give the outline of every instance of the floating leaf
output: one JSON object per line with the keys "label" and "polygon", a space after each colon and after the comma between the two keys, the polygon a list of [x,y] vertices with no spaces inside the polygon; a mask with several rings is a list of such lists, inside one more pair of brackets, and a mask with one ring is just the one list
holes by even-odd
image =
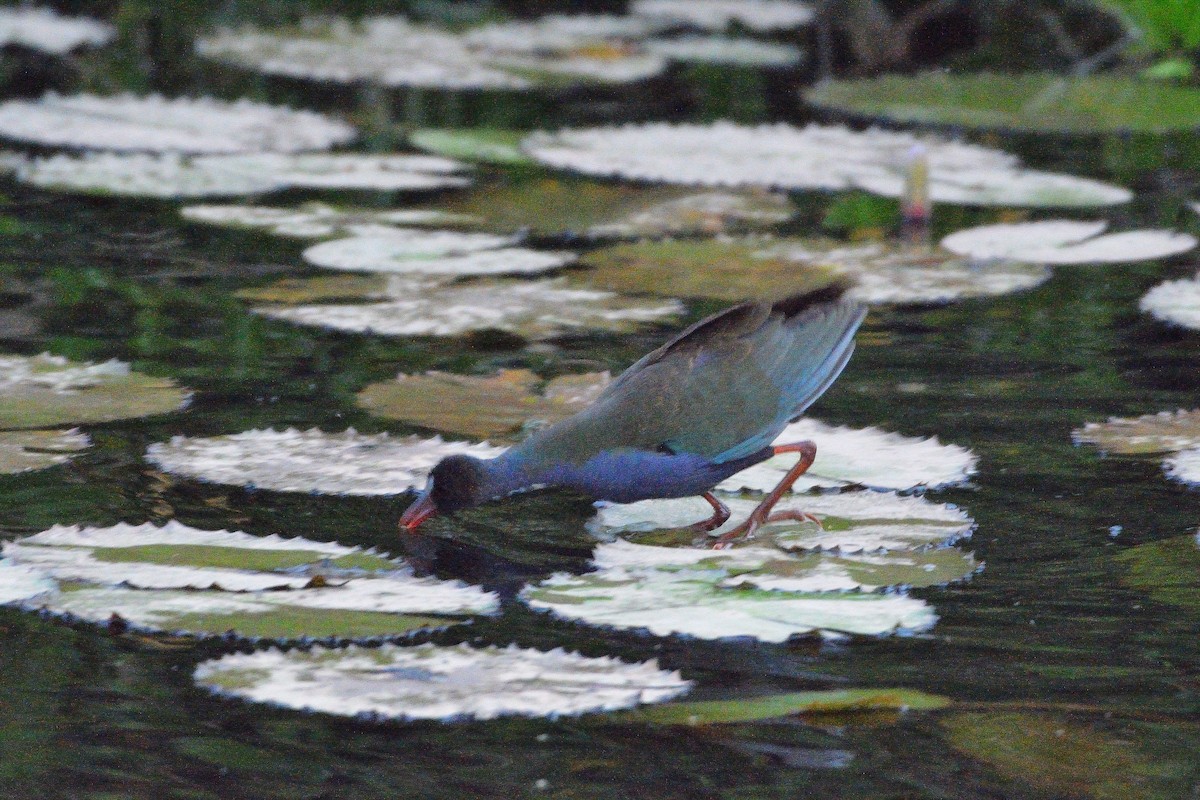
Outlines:
{"label": "floating leaf", "polygon": [[1165,230],[1142,230],[1100,235],[1108,223],[1059,220],[983,226],[960,231],[943,238],[942,246],[956,253],[976,258],[991,259],[1017,259],[1021,261],[1048,264],[1117,263],[1164,258],[1191,250],[1197,245],[1196,237]]}
{"label": "floating leaf", "polygon": [[[1133,195],[1128,189],[1099,181],[1070,175],[1023,169],[982,167],[932,173],[929,184],[930,199],[937,203],[986,206],[1007,206],[1041,208],[1086,208],[1116,205],[1129,202]],[[850,181],[857,188],[887,197],[903,198],[907,178],[905,169],[895,163],[886,169],[854,175]]]}
{"label": "floating leaf", "polygon": [[[810,522],[774,522],[761,529],[760,538],[767,538],[777,546],[789,550],[827,550],[845,553],[866,553],[942,546],[970,535],[974,523],[963,510],[951,505],[936,504],[922,497],[870,491],[855,491],[835,494],[785,496],[775,508],[779,511],[799,511],[813,514],[822,520],[822,528]],[[588,527],[602,538],[633,532],[686,527],[706,519],[712,513],[709,505],[699,497],[643,501],[630,504],[601,504],[597,516]],[[759,500],[732,496],[721,496],[731,511],[731,520],[713,533],[720,533],[744,522]]]}
{"label": "floating leaf", "polygon": [[1192,485],[1200,484],[1200,449],[1187,449],[1174,454],[1165,459],[1163,465],[1168,477]]}
{"label": "floating leaf", "polygon": [[706,639],[749,637],[779,643],[793,636],[817,632],[881,635],[903,630],[923,630],[932,626],[937,618],[924,602],[904,595],[829,591],[806,592],[763,590],[728,585],[727,580],[757,569],[769,575],[777,562],[796,563],[800,560],[762,544],[725,551],[639,545],[618,540],[600,545],[593,556],[597,571],[581,575],[560,573],[522,590],[520,598],[536,610],[550,611],[557,616],[599,626],[626,629],[645,629],[658,636],[683,635]]}
{"label": "floating leaf", "polygon": [[1200,447],[1200,409],[1189,411],[1161,412],[1133,418],[1111,418],[1105,423],[1086,423],[1084,427],[1073,431],[1072,437],[1076,444],[1090,444],[1110,453],[1138,455],[1164,453]]}
{"label": "floating leaf", "polygon": [[464,169],[464,164],[436,156],[403,154],[311,153],[307,154],[265,153],[263,154],[208,156],[195,159],[194,163],[201,168],[221,169],[248,175],[261,175],[279,185],[303,189],[354,189],[388,191],[425,191],[470,186],[471,178],[456,173]]}
{"label": "floating leaf", "polygon": [[510,166],[530,166],[536,163],[521,151],[519,145],[525,135],[524,131],[498,129],[430,129],[413,130],[408,136],[409,142],[416,148],[451,158]]}
{"label": "floating leaf", "polygon": [[306,261],[320,267],[345,270],[452,275],[476,275],[542,272],[562,267],[572,262],[576,255],[568,252],[547,252],[504,246],[514,241],[509,237],[501,237],[488,234],[447,231],[427,231],[399,228],[385,233],[337,239],[312,246],[303,252]]}
{"label": "floating leaf", "polygon": [[629,13],[675,25],[686,25],[707,30],[720,31],[735,23],[755,31],[763,32],[792,29],[806,25],[814,19],[815,11],[811,5],[795,0],[632,0]]}
{"label": "floating leaf", "polygon": [[428,644],[411,647],[387,645],[377,648],[349,647],[335,650],[320,647],[285,652],[277,650],[233,654],[199,664],[194,675],[198,684],[220,694],[293,708],[343,715],[407,719],[491,719],[502,716],[553,717],[614,710],[667,700],[685,693],[692,686],[677,673],[660,670],[654,661],[630,665],[613,658],[589,658],[560,649],[544,652],[516,647],[498,648],[444,647]]}
{"label": "floating leaf", "polygon": [[238,290],[235,296],[253,302],[292,305],[323,302],[377,300],[391,299],[436,289],[445,278],[416,275],[388,274],[336,274],[305,278],[287,278],[262,286]]}
{"label": "floating leaf", "polygon": [[533,391],[540,380],[529,370],[502,370],[494,375],[483,378],[433,372],[422,375],[398,375],[396,379],[367,386],[358,395],[358,404],[373,414],[429,428],[479,438],[514,438],[531,422],[552,423],[571,415],[587,406],[611,379],[608,373],[567,376],[548,381],[540,394]]}
{"label": "floating leaf", "polygon": [[[817,456],[813,465],[795,484],[795,491],[805,491],[813,487],[829,488],[857,484],[884,490],[907,490],[921,487],[936,489],[965,483],[976,470],[978,459],[971,451],[958,445],[942,444],[935,437],[923,439],[882,431],[876,428],[854,429],[841,426],[836,427],[811,419],[803,419],[790,425],[775,441],[779,444],[810,440],[817,444]],[[786,454],[768,460],[734,475],[718,487],[728,492],[741,490],[770,491],[796,462],[795,454]]]}
{"label": "floating leaf", "polygon": [[675,62],[713,64],[727,66],[767,68],[786,68],[798,66],[803,57],[803,52],[794,46],[745,38],[730,38],[714,36],[688,36],[677,38],[648,40],[645,45],[647,51]]}
{"label": "floating leaf", "polygon": [[240,532],[197,530],[172,521],[164,526],[123,524],[108,528],[58,527],[4,544],[5,562],[26,566],[62,581],[57,591],[41,594],[36,601],[37,608],[103,624],[117,618],[137,628],[216,635],[232,631],[240,636],[284,639],[323,637],[361,638],[404,634],[420,628],[443,627],[471,614],[496,612],[497,597],[465,584],[415,577],[404,563],[368,551],[298,538],[256,537]]}
{"label": "floating leaf", "polygon": [[134,152],[210,153],[285,152],[324,149],[351,141],[357,135],[353,127],[317,113],[255,103],[244,99],[230,103],[212,98],[166,98],[156,95],[137,97],[129,94],[110,97],[82,94],[69,97],[50,93],[37,100],[8,100],[0,105],[0,137],[47,146]]}
{"label": "floating leaf", "polygon": [[1195,88],[1110,75],[1065,76],[1060,74],[957,74],[934,72],[913,76],[889,75],[871,79],[827,81],[807,91],[804,98],[812,105],[860,116],[893,121],[1039,133],[1069,133],[1091,135],[1102,133],[1159,133],[1200,128],[1200,93]]}
{"label": "floating leaf", "polygon": [[1149,594],[1155,601],[1187,609],[1193,612],[1200,612],[1200,539],[1195,535],[1187,535],[1139,545],[1119,553],[1115,559],[1125,565],[1127,572],[1123,579],[1124,583]]}
{"label": "floating leaf", "polygon": [[1041,788],[1058,796],[1087,797],[1105,800],[1130,800],[1186,796],[1193,782],[1187,777],[1194,769],[1194,752],[1167,758],[1158,753],[1145,752],[1136,744],[1140,739],[1108,734],[1094,727],[1056,716],[1029,713],[1009,712],[1005,713],[957,713],[940,720],[954,748],[987,764],[1009,779]]}
{"label": "floating leaf", "polygon": [[464,454],[491,459],[504,449],[482,444],[443,441],[440,437],[391,437],[387,434],[365,435],[349,430],[331,435],[316,429],[305,431],[252,430],[236,434],[206,438],[173,437],[170,441],[155,443],[149,447],[145,458],[165,471],[212,482],[279,491],[358,495],[398,494],[424,484],[428,471],[445,455]]}
{"label": "floating leaf", "polygon": [[55,591],[56,585],[54,581],[39,571],[30,567],[16,564],[7,560],[0,560],[0,604],[11,604],[27,600],[36,596]]}
{"label": "floating leaf", "polygon": [[20,431],[0,431],[0,474],[8,474],[46,468],[67,462],[74,454],[90,446],[90,441],[87,436],[74,430],[24,430]]}
{"label": "floating leaf", "polygon": [[114,360],[98,364],[72,362],[57,356],[43,354],[33,357],[0,355],[0,428],[36,428],[72,424],[98,423],[173,412],[186,405],[190,393],[178,387],[169,379],[152,377],[132,371],[126,363]]}
{"label": "floating leaf", "polygon": [[792,216],[793,211],[785,195],[765,192],[702,192],[674,187],[651,187],[593,181],[546,178],[489,185],[459,197],[442,206],[450,211],[485,218],[493,230],[508,231],[528,228],[536,235],[634,238],[729,232],[782,223]]}
{"label": "floating leaf", "polygon": [[698,725],[746,723],[802,714],[834,714],[884,710],[907,712],[941,709],[953,703],[947,698],[910,689],[890,688],[886,689],[846,689],[807,691],[720,701],[675,702],[623,713],[618,717],[623,720],[666,725]]}
{"label": "floating leaf", "polygon": [[297,238],[326,238],[345,235],[358,235],[377,231],[382,227],[422,225],[439,226],[476,223],[480,220],[465,216],[431,209],[399,209],[379,210],[367,208],[339,208],[315,202],[291,208],[244,205],[194,205],[181,208],[181,217],[190,222],[233,228],[264,229],[275,235]]}
{"label": "floating leaf", "polygon": [[201,162],[171,153],[159,155],[104,153],[90,153],[80,156],[55,155],[50,157],[29,159],[15,165],[17,180],[44,189],[91,194],[161,198],[223,197],[270,192],[285,188],[278,175],[263,173],[247,173],[213,160]]}
{"label": "floating leaf", "polygon": [[1182,327],[1194,330],[1200,330],[1200,275],[1195,278],[1167,281],[1152,288],[1140,299],[1139,308],[1161,320]]}
{"label": "floating leaf", "polygon": [[536,281],[484,281],[429,288],[387,302],[352,305],[304,305],[292,307],[259,307],[254,311],[268,317],[305,325],[391,336],[451,336],[474,330],[501,330],[532,339],[550,338],[574,330],[629,331],[647,323],[666,322],[684,312],[681,302],[628,298],[610,292],[573,288],[562,278]]}
{"label": "floating leaf", "polygon": [[57,55],[63,55],[84,46],[100,47],[108,43],[115,37],[116,29],[110,24],[90,18],[61,16],[51,8],[7,7],[0,10],[0,46],[17,45]]}

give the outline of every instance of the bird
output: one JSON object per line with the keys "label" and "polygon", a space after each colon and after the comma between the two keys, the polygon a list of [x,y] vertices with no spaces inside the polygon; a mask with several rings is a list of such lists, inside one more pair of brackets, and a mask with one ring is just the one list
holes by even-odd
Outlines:
{"label": "bird", "polygon": [[829,388],[847,365],[855,346],[854,338],[867,310],[846,296],[848,285],[839,281],[823,288],[778,299],[742,302],[697,322],[626,369],[586,409],[536,432],[492,460],[462,455],[446,456],[432,468],[425,486],[399,520],[400,529],[411,533],[434,514],[449,514],[535,487],[568,487],[598,500],[626,503],[655,498],[703,497],[712,507],[712,516],[692,527],[707,534],[728,522],[730,510],[713,492],[717,484],[740,471],[781,453],[799,453],[798,461],[740,525],[708,542],[717,550],[753,536],[762,524],[780,519],[817,519],[799,511],[771,515],[772,508],[814,461],[817,447],[812,441],[773,444],[780,434]]}

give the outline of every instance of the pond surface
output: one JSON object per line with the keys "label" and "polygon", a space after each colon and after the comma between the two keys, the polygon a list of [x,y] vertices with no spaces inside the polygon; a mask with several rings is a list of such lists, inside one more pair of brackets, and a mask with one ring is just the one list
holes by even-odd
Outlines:
{"label": "pond surface", "polygon": [[[939,712],[837,714],[722,726],[670,727],[589,717],[459,724],[367,722],[280,710],[212,697],[191,683],[193,667],[235,645],[112,633],[0,608],[0,791],[10,797],[481,798],[882,798],[1195,797],[1200,788],[1200,594],[1181,605],[1162,604],[1131,584],[1121,555],[1137,545],[1194,533],[1200,518],[1200,494],[1164,478],[1158,458],[1107,457],[1070,439],[1084,422],[1197,406],[1200,336],[1163,326],[1137,311],[1137,301],[1153,284],[1194,273],[1194,255],[1164,263],[1096,268],[1064,267],[1037,290],[932,308],[873,308],[847,371],[813,410],[824,421],[928,435],[971,448],[982,458],[972,485],[929,495],[965,507],[979,526],[966,548],[987,566],[965,583],[915,591],[941,618],[923,635],[767,644],[689,641],[590,629],[538,615],[511,601],[502,616],[428,637],[439,642],[517,644],[658,662],[698,682],[693,700],[825,688],[905,687],[950,697],[955,704]],[[392,339],[321,332],[254,317],[232,292],[282,277],[317,274],[299,261],[302,245],[264,236],[187,227],[173,205],[62,198],[5,184],[0,251],[0,344],[8,352],[49,352],[83,360],[122,358],[141,371],[174,378],[198,392],[187,412],[147,420],[91,426],[95,446],[66,466],[0,479],[0,528],[8,538],[60,524],[165,521],[379,547],[420,557],[440,578],[458,577],[507,592],[554,571],[583,571],[595,541],[583,529],[592,508],[579,497],[544,491],[427,524],[423,539],[400,541],[394,524],[410,497],[373,499],[292,495],[199,483],[159,473],[142,459],[147,444],[177,435],[214,435],[261,427],[413,432],[357,410],[353,394],[369,382],[427,369],[485,374],[499,367],[530,367],[543,376],[625,367],[676,330],[663,327],[626,335],[573,336],[531,346],[507,336]],[[1144,173],[1138,205],[1114,215],[1123,223],[1196,226],[1160,175]],[[1083,169],[1070,151],[1042,153],[1034,166]],[[689,320],[719,307],[692,303]],[[386,207],[393,198],[372,194],[366,201]]]}

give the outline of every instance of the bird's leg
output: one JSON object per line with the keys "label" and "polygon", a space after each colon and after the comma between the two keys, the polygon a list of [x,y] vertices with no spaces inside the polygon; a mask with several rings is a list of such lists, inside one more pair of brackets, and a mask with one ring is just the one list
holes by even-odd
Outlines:
{"label": "bird's leg", "polygon": [[701,532],[709,532],[715,530],[725,523],[730,517],[730,508],[725,504],[711,492],[706,492],[701,496],[712,506],[713,512],[712,517],[704,521],[691,525],[692,529]]}
{"label": "bird's leg", "polygon": [[751,513],[745,522],[718,537],[712,545],[712,549],[726,549],[736,541],[752,537],[760,526],[770,521],[801,518],[816,521],[816,517],[800,512],[783,512],[777,515],[771,515],[771,511],[785,493],[789,491],[796,480],[810,468],[816,457],[816,444],[810,441],[774,446],[773,455],[794,452],[800,453],[800,459],[784,476],[777,485],[760,503]]}

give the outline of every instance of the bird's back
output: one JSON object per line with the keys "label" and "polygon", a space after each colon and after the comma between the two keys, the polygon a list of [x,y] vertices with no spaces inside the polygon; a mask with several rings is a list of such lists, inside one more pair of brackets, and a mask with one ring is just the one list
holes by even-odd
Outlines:
{"label": "bird's back", "polygon": [[583,463],[598,454],[627,448],[695,455],[719,464],[750,455],[766,447],[790,421],[798,416],[827,389],[844,367],[854,349],[853,336],[866,312],[860,305],[843,297],[845,286],[839,285],[774,302],[743,303],[699,322],[622,373],[588,409],[530,437],[516,449],[532,463]]}

